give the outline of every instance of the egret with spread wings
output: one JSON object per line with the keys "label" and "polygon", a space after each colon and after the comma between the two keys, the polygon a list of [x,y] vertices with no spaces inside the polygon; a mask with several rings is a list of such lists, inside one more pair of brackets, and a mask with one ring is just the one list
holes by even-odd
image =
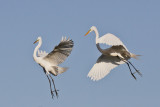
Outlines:
{"label": "egret with spread wings", "polygon": [[[44,52],[46,51],[39,51],[40,46],[41,48],[42,43],[42,39],[41,37],[37,37],[39,38],[33,43],[39,42],[34,51],[33,56],[34,60],[43,68],[44,72],[46,75],[49,81],[50,87],[50,89],[52,97],[53,99],[54,93],[52,93],[55,92],[58,99],[58,92],[57,92],[58,90],[56,89],[54,81],[51,75],[51,74],[55,76],[57,76],[57,75],[62,73],[66,71],[68,69],[65,67],[59,67],[58,65],[65,61],[65,60],[70,54],[72,50],[74,44],[72,40],[68,38],[67,40],[66,36],[64,39],[62,36],[62,39],[58,46],[54,46],[56,47],[49,53]],[[54,87],[54,91],[52,89],[52,87],[51,82],[52,82]],[[37,55],[38,52],[38,57]]]}
{"label": "egret with spread wings", "polygon": [[[90,32],[94,31],[96,35],[96,45],[98,49],[102,54],[98,59],[96,63],[92,68],[88,74],[88,78],[89,76],[93,81],[97,81],[103,78],[114,68],[121,64],[122,64],[126,63],[128,66],[131,74],[136,80],[136,77],[134,75],[135,72],[133,73],[130,66],[131,65],[139,75],[142,75],[133,65],[130,61],[127,61],[131,58],[135,58],[136,60],[139,55],[136,55],[132,53],[130,53],[126,47],[119,38],[114,35],[109,33],[101,37],[99,37],[99,34],[97,28],[94,26],[92,26],[89,31],[85,34],[85,36],[89,34]],[[106,49],[102,49],[99,44],[101,43],[106,44],[111,46],[110,48]]]}

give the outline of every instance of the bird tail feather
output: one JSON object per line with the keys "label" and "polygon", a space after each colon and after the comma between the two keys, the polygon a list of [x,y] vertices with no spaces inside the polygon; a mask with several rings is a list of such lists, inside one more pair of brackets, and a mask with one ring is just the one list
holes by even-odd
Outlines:
{"label": "bird tail feather", "polygon": [[54,69],[49,72],[55,76],[57,76],[57,75],[62,73],[66,71],[67,71],[68,68],[66,67],[53,66],[51,67]]}
{"label": "bird tail feather", "polygon": [[132,53],[131,52],[131,57],[137,59],[139,59],[139,56],[142,56],[140,55],[136,55]]}
{"label": "bird tail feather", "polygon": [[58,67],[58,74],[59,74],[63,73],[68,70],[68,68],[66,67]]}

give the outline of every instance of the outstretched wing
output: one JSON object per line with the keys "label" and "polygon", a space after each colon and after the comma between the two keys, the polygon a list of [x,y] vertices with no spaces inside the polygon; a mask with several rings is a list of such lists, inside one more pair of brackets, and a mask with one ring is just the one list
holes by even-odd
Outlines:
{"label": "outstretched wing", "polygon": [[58,46],[55,46],[54,50],[48,54],[48,55],[44,57],[44,61],[45,60],[49,62],[54,65],[57,65],[65,61],[65,60],[70,54],[72,50],[74,44],[72,40],[68,38],[67,40],[66,36],[64,39],[62,36],[62,39]]}
{"label": "outstretched wing", "polygon": [[105,44],[114,46],[115,45],[122,45],[128,52],[128,49],[126,47],[119,38],[114,35],[110,33],[107,33],[107,34],[101,37],[97,40],[97,43],[104,43]]}
{"label": "outstretched wing", "polygon": [[109,74],[110,71],[116,67],[121,64],[123,64],[125,63],[116,57],[104,55],[101,55],[98,59],[96,63],[95,65],[94,63],[94,65],[88,74],[88,78],[89,77],[92,79],[90,80],[97,81],[103,78],[108,74]]}
{"label": "outstretched wing", "polygon": [[42,51],[38,50],[38,57],[44,57],[48,55],[48,53],[45,53],[47,52],[40,50]]}

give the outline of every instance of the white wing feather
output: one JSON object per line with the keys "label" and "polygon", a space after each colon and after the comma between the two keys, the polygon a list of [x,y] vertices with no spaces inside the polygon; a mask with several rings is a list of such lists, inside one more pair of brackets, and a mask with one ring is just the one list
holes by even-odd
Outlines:
{"label": "white wing feather", "polygon": [[38,50],[38,57],[44,57],[48,55],[49,54],[45,52],[47,51],[44,51],[40,50],[42,51]]}
{"label": "white wing feather", "polygon": [[110,71],[114,68],[118,66],[119,65],[117,65],[110,63],[100,62],[102,63],[98,63],[94,64],[94,65],[88,74],[88,78],[89,77],[92,79],[90,80],[97,81],[103,78],[108,74],[109,74]]}
{"label": "white wing feather", "polygon": [[128,49],[126,47],[119,38],[114,35],[110,33],[107,33],[107,34],[99,38],[98,39],[96,42],[97,43],[103,43],[109,45],[113,45],[111,46],[116,45],[122,45],[128,52]]}
{"label": "white wing feather", "polygon": [[117,58],[112,56],[101,55],[98,59],[96,64],[94,64],[94,65],[88,74],[88,78],[89,77],[92,79],[90,80],[97,81],[103,78],[108,74],[109,74],[110,71],[116,67],[121,64],[122,64],[126,63]]}
{"label": "white wing feather", "polygon": [[62,39],[60,43],[58,44],[60,45],[55,46],[55,47],[52,52],[51,51],[48,55],[43,58],[45,60],[49,62],[54,65],[58,65],[65,61],[65,60],[71,53],[72,49],[74,45],[73,41],[72,40],[68,38],[68,40],[66,37],[62,37]]}

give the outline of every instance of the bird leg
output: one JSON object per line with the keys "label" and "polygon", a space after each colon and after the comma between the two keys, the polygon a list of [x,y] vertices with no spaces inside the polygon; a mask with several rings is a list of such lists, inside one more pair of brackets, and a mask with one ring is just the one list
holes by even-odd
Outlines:
{"label": "bird leg", "polygon": [[51,94],[52,96],[52,100],[54,96],[53,91],[51,86],[51,82],[47,74],[46,75],[49,81]]}
{"label": "bird leg", "polygon": [[57,99],[58,97],[58,92],[56,91],[60,91],[56,89],[54,81],[51,75],[49,73],[49,75],[52,80],[52,81],[55,91],[52,91],[56,93]]}
{"label": "bird leg", "polygon": [[131,74],[134,78],[136,81],[136,76],[135,78],[134,73],[132,73],[130,66],[128,62],[124,62],[127,64]]}
{"label": "bird leg", "polygon": [[139,72],[140,71],[136,69],[130,61],[128,61],[135,70],[141,77],[143,75]]}
{"label": "bird leg", "polygon": [[127,64],[131,74],[134,78],[136,81],[136,76],[135,78],[134,73],[133,74],[129,64],[131,63],[127,63],[129,62],[125,60],[118,56],[117,55],[118,58]]}
{"label": "bird leg", "polygon": [[50,79],[49,78],[47,73],[46,75],[46,71],[44,67],[43,70],[47,77],[49,81],[51,94],[52,96],[52,100],[54,96],[52,88]]}

